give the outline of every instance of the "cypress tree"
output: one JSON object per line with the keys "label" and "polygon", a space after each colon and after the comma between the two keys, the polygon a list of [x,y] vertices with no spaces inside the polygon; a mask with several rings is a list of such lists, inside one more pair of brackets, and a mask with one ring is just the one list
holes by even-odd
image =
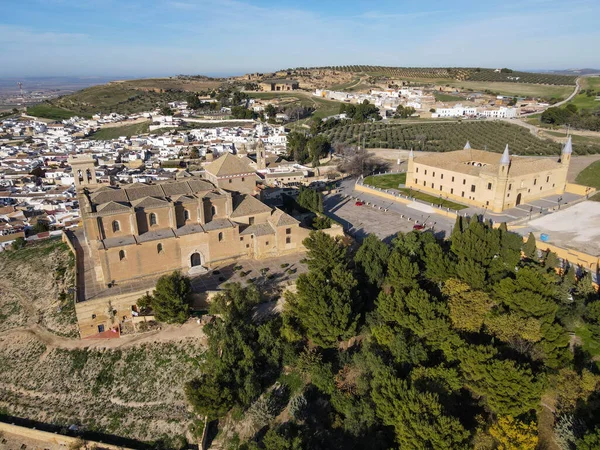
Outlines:
{"label": "cypress tree", "polygon": [[524,244],[522,249],[525,255],[528,259],[533,259],[531,260],[537,259],[537,254],[536,239],[532,232],[530,232],[529,236],[525,244]]}

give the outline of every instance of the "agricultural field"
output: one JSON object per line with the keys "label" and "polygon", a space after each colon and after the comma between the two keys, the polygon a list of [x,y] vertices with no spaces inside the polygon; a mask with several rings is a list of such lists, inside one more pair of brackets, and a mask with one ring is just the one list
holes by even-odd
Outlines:
{"label": "agricultural field", "polygon": [[[415,124],[392,124],[372,123],[343,125],[324,132],[333,142],[342,142],[348,144],[357,144],[364,141],[367,148],[386,148],[409,149],[437,152],[451,151],[463,148],[467,140],[471,142],[471,147],[501,153],[508,144],[513,154],[524,155],[560,155],[561,143],[540,139],[529,132],[526,128],[504,122],[490,121],[475,121],[473,122],[450,122],[436,123],[426,122]],[[573,143],[574,154],[587,154],[600,153],[600,145],[594,144],[583,144]]]}
{"label": "agricultural field", "polygon": [[549,74],[522,72],[500,73],[496,72],[492,69],[466,68],[435,68],[395,67],[360,65],[354,65],[352,66],[342,66],[326,67],[330,69],[343,72],[358,73],[363,73],[374,76],[383,76],[391,78],[422,79],[442,79],[465,80],[484,82],[499,82],[522,83],[556,85],[564,85],[575,86],[576,76]]}
{"label": "agricultural field", "polygon": [[435,100],[441,102],[451,102],[464,101],[465,99],[461,97],[454,95],[447,94],[442,92],[435,91],[434,94]]}
{"label": "agricultural field", "polygon": [[74,116],[92,117],[88,114],[80,114],[74,111],[59,107],[47,102],[27,107],[27,114],[31,116],[59,121],[63,120],[68,119]]}
{"label": "agricultural field", "polygon": [[116,139],[122,136],[130,137],[136,135],[149,133],[150,121],[145,121],[143,122],[116,127],[111,127],[101,128],[90,136],[90,139],[97,140],[107,140]]}
{"label": "agricultural field", "polygon": [[567,98],[573,91],[575,87],[567,86],[546,85],[534,84],[495,82],[473,81],[463,81],[459,82],[454,81],[447,83],[451,86],[468,91],[478,91],[483,92],[488,91],[496,94],[510,96],[518,96],[551,99],[551,98],[562,99]]}
{"label": "agricultural field", "polygon": [[471,81],[496,82],[527,83],[533,84],[556,85],[564,85],[575,86],[576,76],[550,74],[544,73],[540,73],[520,72],[514,71],[510,73],[506,73],[496,72],[491,70],[472,71],[468,79]]}

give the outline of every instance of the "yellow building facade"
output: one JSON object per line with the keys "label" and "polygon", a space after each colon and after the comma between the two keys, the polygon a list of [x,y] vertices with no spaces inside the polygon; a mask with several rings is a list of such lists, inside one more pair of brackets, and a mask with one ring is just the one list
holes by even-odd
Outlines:
{"label": "yellow building facade", "polygon": [[572,152],[571,137],[562,149],[560,158],[538,158],[510,156],[508,145],[502,155],[485,151],[472,149],[468,142],[463,150],[417,156],[411,151],[408,163],[406,187],[468,205],[485,208],[495,212],[501,212],[527,202],[551,195],[564,193],[567,182],[567,174]]}

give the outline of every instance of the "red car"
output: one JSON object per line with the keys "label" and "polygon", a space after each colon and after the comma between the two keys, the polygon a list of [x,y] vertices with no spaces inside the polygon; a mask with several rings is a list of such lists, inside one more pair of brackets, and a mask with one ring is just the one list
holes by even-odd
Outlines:
{"label": "red car", "polygon": [[359,201],[358,200],[355,204],[355,206],[363,206],[364,204],[363,202]]}
{"label": "red car", "polygon": [[413,226],[413,230],[423,230],[425,229],[425,225],[423,224],[416,224]]}

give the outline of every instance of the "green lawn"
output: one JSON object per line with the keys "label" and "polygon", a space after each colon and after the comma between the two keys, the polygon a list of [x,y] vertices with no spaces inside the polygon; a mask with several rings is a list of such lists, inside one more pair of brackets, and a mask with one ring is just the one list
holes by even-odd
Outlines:
{"label": "green lawn", "polygon": [[31,116],[44,118],[54,120],[61,120],[68,119],[79,114],[73,111],[66,109],[58,107],[45,103],[41,103],[27,108],[27,114]]}
{"label": "green lawn", "polygon": [[584,77],[582,83],[582,89],[589,89],[600,90],[600,76],[593,76],[591,77]]}
{"label": "green lawn", "polygon": [[99,130],[90,136],[90,139],[97,140],[107,140],[116,139],[122,136],[126,136],[129,137],[135,135],[141,134],[145,134],[149,132],[150,121],[143,122],[117,127],[103,128]]}
{"label": "green lawn", "polygon": [[600,161],[596,161],[580,172],[576,178],[576,183],[586,186],[593,187],[600,190]]}
{"label": "green lawn", "polygon": [[375,187],[382,189],[398,189],[398,184],[405,184],[406,180],[406,173],[399,173],[395,174],[392,174],[376,176],[369,176],[365,178],[364,183],[369,185]]}
{"label": "green lawn", "polygon": [[424,193],[406,188],[401,188],[403,189],[398,189],[404,194],[412,196],[414,198],[443,207],[448,208],[455,210],[461,210],[469,207],[468,206],[453,202],[449,200]]}
{"label": "green lawn", "polygon": [[436,92],[438,91],[434,92],[434,96],[436,101],[447,102],[451,102],[462,101],[466,100],[464,98],[453,95],[448,94],[441,92]]}

